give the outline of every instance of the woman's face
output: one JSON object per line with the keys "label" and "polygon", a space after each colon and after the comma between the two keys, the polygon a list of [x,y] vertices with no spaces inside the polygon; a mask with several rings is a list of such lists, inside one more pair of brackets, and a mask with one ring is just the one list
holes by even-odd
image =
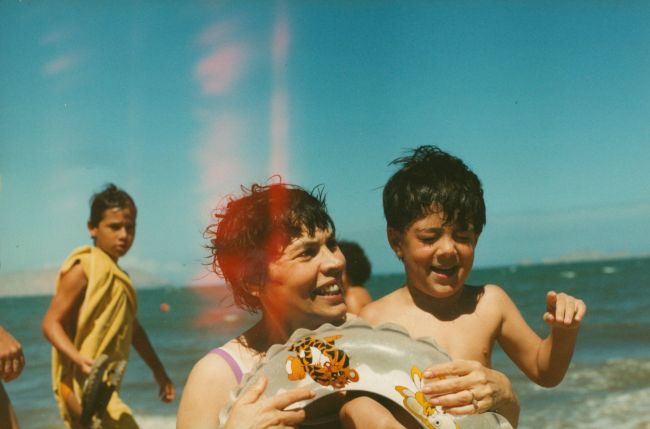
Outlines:
{"label": "woman's face", "polygon": [[327,322],[333,323],[343,319],[347,311],[343,296],[342,275],[345,268],[345,259],[331,231],[318,229],[312,237],[304,229],[301,236],[291,241],[283,250],[278,258],[269,264],[267,280],[259,295],[265,317],[273,318],[281,324],[286,325],[293,329],[301,328],[313,329]]}

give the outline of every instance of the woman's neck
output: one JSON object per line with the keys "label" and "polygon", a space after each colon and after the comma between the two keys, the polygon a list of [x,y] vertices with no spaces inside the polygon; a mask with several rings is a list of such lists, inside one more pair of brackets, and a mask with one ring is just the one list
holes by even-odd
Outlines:
{"label": "woman's neck", "polygon": [[[289,338],[295,330],[300,328],[311,329],[316,329],[322,324],[328,322],[324,320],[319,322],[304,320],[295,320],[290,322],[285,320],[279,320],[268,316],[268,314],[264,314],[260,321],[241,335],[239,339],[240,343],[245,347],[251,350],[252,353],[263,355],[269,347],[275,344],[283,344],[287,342]],[[345,314],[340,322],[329,322],[337,324],[345,322]]]}
{"label": "woman's neck", "polygon": [[282,324],[265,316],[263,316],[256,324],[242,334],[240,339],[243,346],[258,354],[263,354],[271,346],[275,344],[282,344],[286,342],[294,329],[289,323]]}

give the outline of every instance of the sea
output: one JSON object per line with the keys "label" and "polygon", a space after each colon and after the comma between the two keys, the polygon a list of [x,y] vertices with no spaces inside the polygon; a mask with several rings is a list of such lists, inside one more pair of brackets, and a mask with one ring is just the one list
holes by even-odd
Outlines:
{"label": "sea", "polygon": [[[545,308],[545,295],[548,290],[563,291],[583,299],[588,304],[588,311],[579,335],[577,347],[569,370],[563,382],[555,388],[542,388],[529,381],[509,360],[501,350],[495,350],[493,366],[510,377],[521,402],[520,428],[599,428],[650,429],[650,258],[614,260],[476,269],[469,280],[470,284],[496,283],[503,287],[513,299],[530,325],[543,337],[548,332],[541,318]],[[223,287],[170,287],[139,290],[139,318],[175,384],[179,398],[193,364],[208,351],[236,335],[256,320],[254,316],[237,310]],[[21,377],[5,385],[23,428],[32,429],[63,428],[50,388],[50,347],[41,334],[40,322],[50,300],[48,296],[0,298],[0,321],[23,345],[27,364]],[[179,400],[167,405],[159,401],[152,374],[134,350],[123,382],[121,396],[132,408],[142,429],[170,429],[175,427],[175,417]],[[373,276],[367,286],[373,297],[378,298],[403,284],[403,274]]]}

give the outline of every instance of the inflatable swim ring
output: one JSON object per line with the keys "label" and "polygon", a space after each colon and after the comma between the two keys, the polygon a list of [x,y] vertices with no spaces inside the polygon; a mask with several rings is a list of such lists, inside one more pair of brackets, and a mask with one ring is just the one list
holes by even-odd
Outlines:
{"label": "inflatable swim ring", "polygon": [[[271,346],[265,359],[254,367],[231,394],[231,398],[220,414],[220,421],[222,425],[226,422],[234,401],[263,374],[268,377],[268,386],[263,396],[267,397],[296,388],[309,388],[315,391],[315,398],[294,404],[289,408],[304,407],[307,411],[307,418],[303,425],[318,424],[338,418],[338,408],[341,404],[342,392],[365,392],[393,406],[397,405],[405,410],[426,429],[478,429],[511,428],[506,418],[491,412],[465,416],[454,416],[447,414],[439,407],[430,406],[421,391],[423,370],[432,364],[447,362],[452,359],[430,338],[413,340],[403,327],[395,324],[385,324],[375,328],[362,319],[354,318],[337,327],[327,323],[314,331],[303,329],[296,330],[286,344]],[[331,411],[309,413],[315,402],[329,403]]]}

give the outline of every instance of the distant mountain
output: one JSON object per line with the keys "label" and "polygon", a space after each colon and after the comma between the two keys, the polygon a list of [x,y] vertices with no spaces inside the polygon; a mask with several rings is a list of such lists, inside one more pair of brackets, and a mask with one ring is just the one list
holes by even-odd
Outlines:
{"label": "distant mountain", "polygon": [[[4,273],[0,273],[0,297],[13,296],[53,295],[58,270],[57,268],[18,272]],[[131,278],[136,289],[143,289],[164,286],[170,284],[168,281],[159,278],[147,272],[138,269],[128,268],[127,270]]]}
{"label": "distant mountain", "polygon": [[606,252],[595,250],[583,250],[579,251],[575,251],[555,258],[546,258],[542,260],[543,264],[572,263],[579,262],[585,262],[607,260],[614,260],[631,258],[629,257],[633,256],[626,252]]}

